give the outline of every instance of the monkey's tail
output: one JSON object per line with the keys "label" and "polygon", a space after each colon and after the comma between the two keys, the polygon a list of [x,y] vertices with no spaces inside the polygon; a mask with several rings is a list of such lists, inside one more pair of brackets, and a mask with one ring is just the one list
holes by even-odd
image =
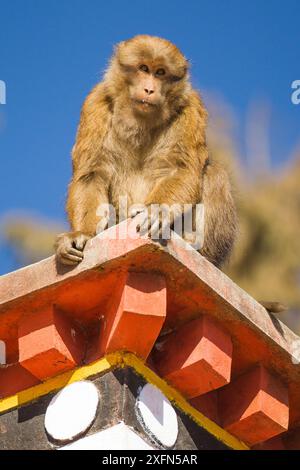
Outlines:
{"label": "monkey's tail", "polygon": [[265,301],[259,301],[259,302],[268,312],[273,313],[280,313],[288,310],[288,306],[285,305],[279,302]]}

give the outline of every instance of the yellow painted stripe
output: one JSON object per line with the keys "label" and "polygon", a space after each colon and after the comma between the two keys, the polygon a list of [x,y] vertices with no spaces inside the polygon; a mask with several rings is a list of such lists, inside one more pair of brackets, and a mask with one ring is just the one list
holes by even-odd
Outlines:
{"label": "yellow painted stripe", "polygon": [[216,438],[231,448],[237,450],[249,450],[249,447],[241,441],[236,438],[208,418],[189,404],[183,396],[175,389],[168,384],[140,361],[137,357],[130,353],[124,353],[123,358],[124,363],[132,368],[146,379],[146,381],[154,385],[160,389],[168,399],[186,414],[190,416],[196,423],[206,430]]}
{"label": "yellow painted stripe", "polygon": [[71,383],[82,380],[89,377],[109,371],[111,368],[122,364],[122,355],[119,353],[115,353],[107,356],[91,364],[64,373],[55,377],[49,379],[42,383],[22,391],[21,391],[14,395],[0,400],[0,413],[35,400],[51,392],[59,389]]}
{"label": "yellow painted stripe", "polygon": [[107,372],[113,368],[118,367],[118,368],[127,366],[132,368],[148,382],[159,388],[167,398],[186,414],[190,416],[196,423],[230,448],[237,450],[249,450],[249,448],[242,442],[223,429],[200,412],[190,405],[182,395],[158,376],[133,354],[126,352],[118,352],[109,355],[93,363],[65,373],[52,378],[41,384],[35,386],[9,397],[0,400],[0,413],[7,411],[35,400],[49,393],[62,388],[68,384]]}

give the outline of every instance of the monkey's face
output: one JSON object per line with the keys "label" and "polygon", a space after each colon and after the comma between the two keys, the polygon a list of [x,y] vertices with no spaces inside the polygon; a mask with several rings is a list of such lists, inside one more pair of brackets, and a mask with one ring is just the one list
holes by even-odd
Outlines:
{"label": "monkey's face", "polygon": [[187,61],[175,45],[165,40],[159,38],[148,36],[138,36],[130,40],[119,44],[116,55],[120,74],[123,81],[123,96],[126,94],[132,108],[140,115],[154,117],[163,111],[166,116],[166,109],[174,108],[179,105],[186,88],[187,82]]}
{"label": "monkey's face", "polygon": [[164,65],[149,64],[149,60],[148,63],[142,63],[138,65],[137,69],[132,73],[128,83],[129,89],[129,93],[132,105],[138,112],[147,113],[151,113],[155,112],[163,105],[165,100],[164,79],[167,73],[166,69]]}

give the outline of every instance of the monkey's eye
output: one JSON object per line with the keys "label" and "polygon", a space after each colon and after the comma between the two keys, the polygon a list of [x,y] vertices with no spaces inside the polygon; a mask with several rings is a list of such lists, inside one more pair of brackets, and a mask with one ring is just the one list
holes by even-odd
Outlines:
{"label": "monkey's eye", "polygon": [[158,70],[157,68],[156,75],[161,76],[165,75],[166,72],[165,71],[163,68],[159,68]]}
{"label": "monkey's eye", "polygon": [[144,72],[147,73],[149,73],[149,69],[147,65],[143,64],[139,66],[139,69]]}

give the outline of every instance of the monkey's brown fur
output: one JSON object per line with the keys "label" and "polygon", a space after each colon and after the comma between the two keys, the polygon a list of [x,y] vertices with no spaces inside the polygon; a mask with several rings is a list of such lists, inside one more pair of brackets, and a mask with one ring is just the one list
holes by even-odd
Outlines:
{"label": "monkey's brown fur", "polygon": [[[82,260],[84,245],[88,239],[96,234],[96,226],[102,220],[95,214],[100,203],[111,203],[117,208],[120,196],[128,196],[128,204],[196,204],[202,202],[205,208],[205,228],[204,245],[200,252],[219,267],[230,254],[236,231],[236,214],[229,181],[225,171],[209,159],[206,137],[207,112],[198,93],[192,89],[188,75],[188,63],[176,46],[164,39],[142,35],[121,43],[117,46],[103,81],[94,87],[83,105],[77,137],[73,152],[73,175],[68,191],[67,210],[72,232],[59,235],[57,242],[57,257],[63,264],[76,264]],[[102,222],[102,230],[107,226],[105,218]]]}

